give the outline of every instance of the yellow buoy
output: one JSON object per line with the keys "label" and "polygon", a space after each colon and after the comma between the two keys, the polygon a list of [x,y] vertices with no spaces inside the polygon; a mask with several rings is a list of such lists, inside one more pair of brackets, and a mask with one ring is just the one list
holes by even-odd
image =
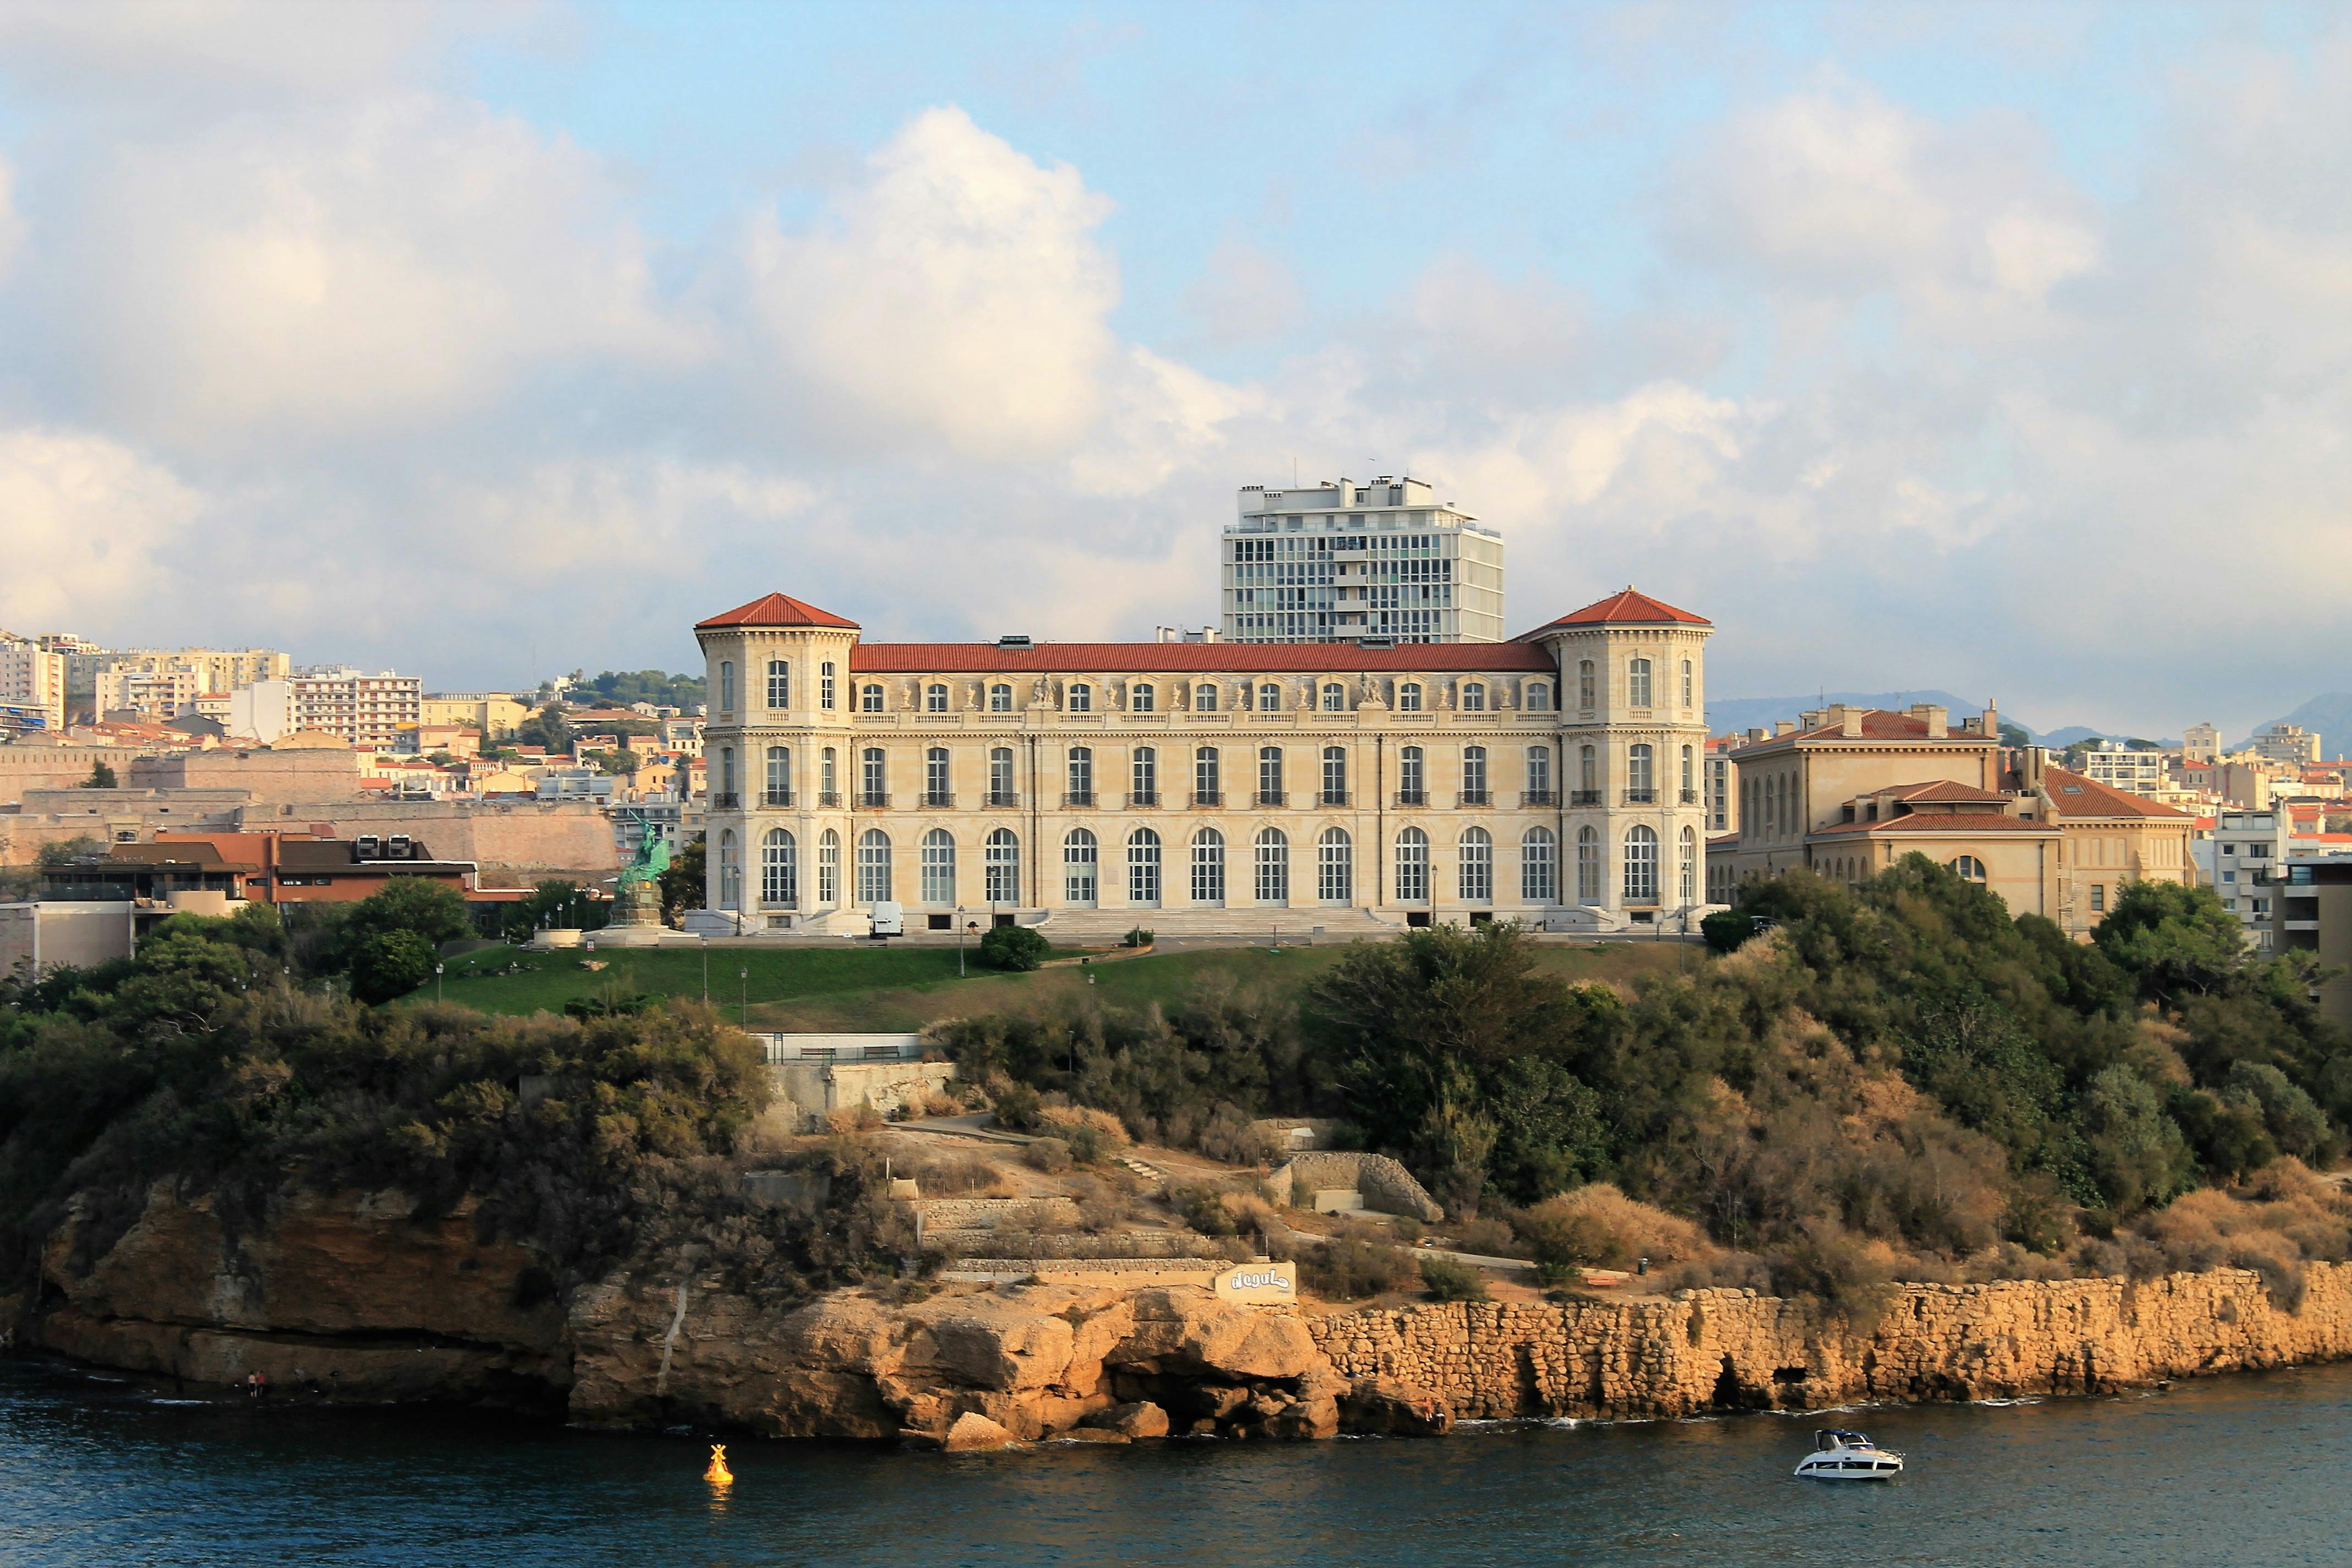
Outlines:
{"label": "yellow buoy", "polygon": [[724,1445],[711,1445],[711,1456],[703,1479],[713,1485],[724,1486],[731,1484],[734,1478],[726,1462],[726,1449]]}

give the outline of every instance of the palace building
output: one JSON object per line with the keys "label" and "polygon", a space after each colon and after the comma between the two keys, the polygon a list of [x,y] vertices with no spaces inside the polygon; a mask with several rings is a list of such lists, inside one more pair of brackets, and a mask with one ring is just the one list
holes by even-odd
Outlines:
{"label": "palace building", "polygon": [[1558,930],[1694,929],[1704,905],[1704,663],[1710,622],[1629,589],[1505,642],[1118,643],[866,643],[854,621],[775,593],[697,624],[709,673],[708,906],[751,930],[863,934],[876,903],[901,904],[908,931],[1017,921],[1076,939],[1144,927],[1161,933],[1374,932],[1422,923],[1516,918]]}

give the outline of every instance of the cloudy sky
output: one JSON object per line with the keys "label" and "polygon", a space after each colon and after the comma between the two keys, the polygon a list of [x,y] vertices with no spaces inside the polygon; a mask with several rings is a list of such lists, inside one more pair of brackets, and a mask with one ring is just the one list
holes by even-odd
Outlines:
{"label": "cloudy sky", "polygon": [[2242,726],[2352,679],[2352,13],[2340,5],[980,5],[0,4],[0,626],[141,643],[263,644],[419,672],[436,689],[516,682],[567,667],[691,666],[690,621],[775,587],[852,616],[879,637],[1127,637],[1214,617],[1214,541],[1242,483],[1412,471],[1506,533],[1512,625],[1530,626],[1627,582],[1715,618],[1717,694],[1941,686],[2026,718],[2173,734],[2200,717]]}

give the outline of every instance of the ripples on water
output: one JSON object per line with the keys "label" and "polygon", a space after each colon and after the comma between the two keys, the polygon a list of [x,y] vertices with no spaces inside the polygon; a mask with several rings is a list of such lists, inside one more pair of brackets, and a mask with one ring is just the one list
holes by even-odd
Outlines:
{"label": "ripples on water", "polygon": [[1367,1440],[1291,1446],[1181,1443],[1124,1448],[1071,1446],[992,1456],[928,1456],[808,1443],[732,1443],[736,1485],[720,1500],[698,1479],[708,1449],[685,1438],[597,1436],[466,1414],[272,1407],[159,1398],[139,1385],[17,1361],[0,1363],[0,1565],[584,1565],[1124,1564],[1223,1568],[1477,1563],[1675,1564],[2260,1564],[2266,1568],[2352,1563],[2352,1366],[2177,1385],[2170,1394],[1840,1414],[1909,1456],[1911,1471],[1894,1485],[1834,1487],[1790,1478],[1814,1421],[1768,1415],[1653,1424],[1532,1423],[1485,1426],[1443,1441]]}

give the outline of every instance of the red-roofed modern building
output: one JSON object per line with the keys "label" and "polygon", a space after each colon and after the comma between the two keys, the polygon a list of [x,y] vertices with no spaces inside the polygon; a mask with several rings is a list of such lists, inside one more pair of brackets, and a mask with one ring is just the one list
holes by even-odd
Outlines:
{"label": "red-roofed modern building", "polygon": [[875,904],[898,903],[912,931],[1014,921],[1075,938],[1124,932],[1376,931],[1435,921],[1519,917],[1562,930],[1695,929],[1702,898],[1704,651],[1710,623],[1630,589],[1509,642],[1357,642],[867,643],[854,621],[775,593],[697,625],[709,666],[709,910],[730,929],[863,934]]}

